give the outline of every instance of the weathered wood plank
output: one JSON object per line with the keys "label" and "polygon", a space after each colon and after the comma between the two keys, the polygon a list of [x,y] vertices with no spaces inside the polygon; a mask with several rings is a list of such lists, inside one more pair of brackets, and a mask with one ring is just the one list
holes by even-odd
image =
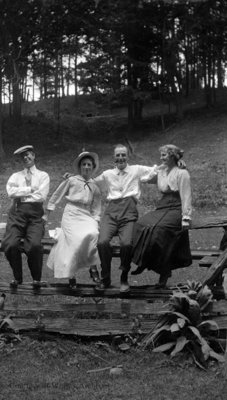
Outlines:
{"label": "weathered wood plank", "polygon": [[[16,317],[13,320],[16,328],[19,332],[32,331],[36,331],[54,333],[58,333],[68,335],[73,335],[86,337],[109,336],[119,335],[131,333],[132,334],[134,330],[134,323],[133,319],[84,319],[62,318],[49,318],[45,317],[41,319]],[[157,315],[152,318],[141,320],[140,323],[140,330],[142,334],[148,333],[154,327],[157,322]],[[219,330],[227,329],[227,316],[219,316],[211,318],[218,324]]]}
{"label": "weathered wood plank", "polygon": [[[41,304],[27,304],[5,305],[4,309],[4,313],[15,313],[18,315],[24,313],[56,313],[85,314],[89,313],[94,314],[98,314],[119,315],[123,316],[128,315],[142,315],[158,314],[161,312],[166,311],[166,303],[161,302],[149,303],[145,301],[123,300],[118,300],[118,301],[106,303],[86,303],[88,304],[80,303],[75,304],[69,303]],[[226,313],[227,311],[227,303],[226,305]]]}
{"label": "weathered wood plank", "polygon": [[217,257],[218,256],[206,256],[202,258],[199,262],[199,266],[202,267],[209,267],[216,261]]}
{"label": "weathered wood plank", "polygon": [[[170,287],[165,289],[158,289],[151,285],[137,286],[131,286],[129,293],[121,294],[118,287],[112,287],[107,289],[103,292],[97,292],[95,289],[95,285],[82,284],[78,284],[76,288],[72,289],[66,284],[61,283],[53,284],[48,283],[46,287],[42,287],[39,289],[34,290],[31,284],[23,284],[14,289],[10,287],[9,283],[4,282],[0,282],[0,292],[28,296],[45,296],[62,295],[74,297],[87,298],[89,297],[94,298],[130,299],[130,300],[134,299],[152,301],[160,300],[165,301],[171,296],[174,290],[180,289],[185,292],[187,291],[187,287],[183,285]],[[212,290],[215,297],[219,299],[225,298],[225,292],[221,293],[219,288],[214,287]]]}
{"label": "weathered wood plank", "polygon": [[217,301],[214,301],[212,305],[212,307],[209,311],[209,315],[227,315],[227,300],[221,300]]}
{"label": "weathered wood plank", "polygon": [[[33,318],[20,318],[13,318],[16,329],[20,332],[35,330],[52,333],[58,333],[68,335],[73,335],[87,337],[91,337],[110,336],[126,334],[133,332],[133,320],[123,319],[84,319],[62,318],[43,318],[40,320],[36,320]],[[155,326],[157,319],[152,320],[147,320],[141,321],[141,333],[147,333]]]}
{"label": "weathered wood plank", "polygon": [[226,330],[227,328],[227,316],[225,315],[221,316],[216,316],[212,317],[211,315],[210,319],[211,319],[217,323],[219,329],[222,330]]}
{"label": "weathered wood plank", "polygon": [[16,289],[12,289],[8,283],[0,282],[0,291],[6,293],[16,294],[30,296],[36,296],[43,295],[47,296],[58,295],[64,295],[68,296],[79,297],[116,298],[141,299],[155,299],[158,297],[165,299],[169,298],[172,293],[172,289],[155,289],[154,286],[131,286],[130,293],[121,294],[118,287],[112,287],[107,289],[103,292],[97,292],[95,289],[95,285],[78,284],[76,288],[71,289],[67,284],[60,283],[56,284],[50,284],[46,287],[42,287],[38,290],[33,289],[32,285],[27,285],[23,284],[18,286]]}
{"label": "weathered wood plank", "polygon": [[213,263],[209,269],[208,269],[205,277],[201,283],[204,285],[211,285],[223,271],[227,266],[227,249],[222,252],[222,253]]}
{"label": "weathered wood plank", "polygon": [[227,217],[226,215],[224,216],[208,216],[200,217],[195,220],[192,220],[192,224],[191,229],[202,229],[217,228],[227,226]]}
{"label": "weathered wood plank", "polygon": [[[158,301],[151,303],[141,300],[119,300],[118,300],[105,303],[104,302],[100,303],[65,303],[43,304],[21,304],[9,305],[5,304],[4,311],[6,315],[9,313],[18,315],[29,314],[48,314],[55,315],[59,314],[68,315],[81,315],[92,314],[99,315],[119,316],[123,317],[127,316],[144,315],[156,315],[168,311],[168,306],[166,302]],[[227,315],[227,300],[221,300],[219,301],[214,301],[207,315],[211,316],[220,315]]]}

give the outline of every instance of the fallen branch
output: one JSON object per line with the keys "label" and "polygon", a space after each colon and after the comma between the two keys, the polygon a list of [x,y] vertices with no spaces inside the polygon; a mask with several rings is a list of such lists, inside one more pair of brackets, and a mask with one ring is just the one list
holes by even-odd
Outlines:
{"label": "fallen branch", "polygon": [[100,368],[95,369],[91,370],[88,370],[87,373],[101,372],[107,370],[111,370],[113,368],[121,368],[124,366],[120,365],[118,365],[114,367],[112,366],[111,366]]}

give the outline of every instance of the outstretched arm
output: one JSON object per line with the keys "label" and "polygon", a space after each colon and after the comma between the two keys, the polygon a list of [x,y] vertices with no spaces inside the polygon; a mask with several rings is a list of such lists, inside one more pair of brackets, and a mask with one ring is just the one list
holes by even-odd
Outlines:
{"label": "outstretched arm", "polygon": [[70,185],[69,180],[68,178],[66,181],[64,181],[59,185],[50,198],[48,203],[47,206],[47,210],[51,211],[55,210],[55,206],[61,201],[64,196],[68,191]]}

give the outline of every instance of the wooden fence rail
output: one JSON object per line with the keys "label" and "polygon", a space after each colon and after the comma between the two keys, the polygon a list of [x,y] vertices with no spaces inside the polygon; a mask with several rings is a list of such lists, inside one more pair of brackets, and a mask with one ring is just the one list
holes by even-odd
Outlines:
{"label": "wooden fence rail", "polygon": [[[54,333],[87,337],[97,337],[133,334],[147,334],[155,325],[160,315],[169,311],[164,302],[148,303],[145,301],[132,301],[118,300],[113,302],[101,304],[87,303],[89,304],[65,304],[59,303],[51,305],[41,305],[5,306],[4,315],[10,315],[18,332],[37,332],[41,335],[45,333]],[[224,301],[214,302],[208,314],[204,315],[204,319],[212,319],[218,324],[220,331],[227,329],[227,302],[223,300]]]}
{"label": "wooden fence rail", "polygon": [[[3,317],[10,314],[18,332],[34,331],[40,333],[56,333],[89,337],[94,337],[133,334],[138,330],[142,333],[148,333],[156,323],[160,314],[167,311],[166,302],[177,286],[166,289],[158,289],[153,286],[132,286],[130,292],[125,294],[119,294],[119,288],[111,287],[101,293],[95,291],[94,285],[86,285],[80,284],[72,290],[67,284],[59,283],[50,283],[44,282],[40,289],[34,290],[31,283],[24,283],[15,289],[11,288],[8,282],[0,282],[0,294],[3,293],[12,295],[33,296],[29,304],[5,304],[5,308],[0,313]],[[192,256],[194,260],[199,260],[200,267],[209,267],[202,284],[212,286],[213,293],[216,298],[226,298],[225,291],[217,286],[217,278],[222,276],[223,271],[227,266],[227,250],[200,250],[192,249]],[[213,319],[218,323],[220,330],[227,330],[227,300],[214,301],[212,308],[206,318]],[[227,227],[227,217],[207,217],[193,222],[192,229],[206,229]],[[54,243],[52,239],[45,235],[43,242],[45,255],[49,253]],[[57,296],[57,300],[52,304],[39,304],[40,296]],[[119,248],[118,244],[113,244],[113,257],[119,257]],[[0,252],[1,250],[1,240],[5,230],[0,230]],[[180,285],[181,291],[187,291],[186,286]],[[69,296],[63,304],[61,296]]]}

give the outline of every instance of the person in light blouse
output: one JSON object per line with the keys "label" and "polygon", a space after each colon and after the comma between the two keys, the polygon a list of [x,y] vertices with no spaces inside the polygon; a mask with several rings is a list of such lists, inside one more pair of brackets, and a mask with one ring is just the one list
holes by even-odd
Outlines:
{"label": "person in light blouse", "polygon": [[78,156],[74,162],[75,175],[70,175],[67,179],[62,182],[51,196],[47,205],[47,215],[55,210],[57,204],[65,197],[66,203],[61,222],[61,226],[56,239],[57,240],[51,251],[47,261],[47,266],[54,271],[55,278],[68,278],[70,287],[76,287],[76,275],[78,270],[89,268],[91,277],[95,283],[99,283],[99,276],[97,266],[99,261],[97,247],[97,243],[99,231],[99,224],[101,212],[101,194],[99,189],[92,178],[99,168],[99,162],[98,155],[93,152],[84,151]]}
{"label": "person in light blouse", "polygon": [[160,157],[162,164],[158,170],[157,176],[151,179],[150,183],[157,183],[158,188],[162,196],[158,203],[155,211],[150,211],[142,217],[136,222],[133,237],[133,252],[132,261],[138,266],[136,270],[132,272],[132,276],[141,273],[146,269],[152,270],[159,274],[159,282],[155,286],[161,288],[165,287],[173,269],[190,266],[192,262],[190,248],[188,230],[191,224],[192,206],[192,198],[191,191],[190,176],[187,169],[177,166],[183,155],[183,149],[171,144],[160,147]]}
{"label": "person in light blouse", "polygon": [[13,154],[19,158],[23,165],[23,170],[13,173],[10,177],[6,186],[7,194],[12,201],[12,205],[8,213],[8,217],[5,234],[3,239],[2,246],[13,272],[14,278],[11,283],[11,287],[15,288],[23,282],[21,247],[21,239],[24,239],[24,250],[27,256],[28,265],[33,281],[34,288],[40,287],[40,283],[42,271],[43,253],[43,248],[41,242],[45,229],[45,222],[43,218],[44,213],[43,204],[47,197],[49,190],[49,174],[36,168],[35,163],[35,153],[33,145],[27,145],[17,149]]}

